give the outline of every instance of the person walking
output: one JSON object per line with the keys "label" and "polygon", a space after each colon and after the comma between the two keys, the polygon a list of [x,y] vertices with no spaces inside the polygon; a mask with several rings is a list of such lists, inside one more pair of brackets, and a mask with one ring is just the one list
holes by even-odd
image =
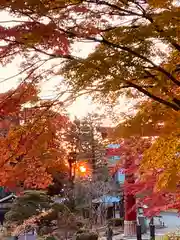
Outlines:
{"label": "person walking", "polygon": [[111,226],[110,225],[109,223],[106,231],[107,240],[112,240],[113,234],[113,230]]}

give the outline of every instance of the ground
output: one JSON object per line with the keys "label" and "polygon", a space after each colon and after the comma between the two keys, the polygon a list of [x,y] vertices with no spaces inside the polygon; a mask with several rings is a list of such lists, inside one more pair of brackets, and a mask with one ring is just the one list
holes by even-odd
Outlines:
{"label": "ground", "polygon": [[[180,229],[180,218],[176,212],[164,212],[160,214],[163,218],[163,220],[165,224],[167,227],[163,229],[156,229],[156,239],[159,240],[163,239],[163,235],[164,235],[170,232],[174,232],[178,230],[176,229]],[[117,240],[124,239],[124,238],[122,233],[115,236],[113,236],[113,240]],[[144,240],[147,239],[149,240],[150,238],[150,234],[148,233],[146,234],[144,234],[142,239]],[[34,236],[27,235],[26,238],[26,240],[33,240],[35,239]],[[102,237],[99,238],[99,240],[106,240],[106,237],[102,236],[104,235],[104,229],[101,233]],[[127,240],[136,240],[136,236],[135,238],[130,238]],[[21,236],[20,240],[24,240],[24,237]]]}
{"label": "ground", "polygon": [[[176,229],[180,229],[180,218],[176,212],[163,212],[160,214],[163,218],[163,220],[165,224],[167,227],[163,229],[156,229],[156,236],[157,240],[161,240],[165,234],[166,234],[170,232],[174,232],[178,230]],[[123,239],[123,234],[120,234],[113,237],[113,240],[118,240]],[[148,233],[143,235],[142,239],[150,239],[149,235],[150,237],[149,231]],[[106,240],[106,237],[101,237],[100,240]],[[134,238],[130,238],[127,240],[134,240],[137,238],[135,237]]]}

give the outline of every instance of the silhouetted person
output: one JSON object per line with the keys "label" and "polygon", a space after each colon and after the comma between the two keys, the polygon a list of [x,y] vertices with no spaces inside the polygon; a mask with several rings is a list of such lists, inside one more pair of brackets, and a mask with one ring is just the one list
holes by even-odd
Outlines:
{"label": "silhouetted person", "polygon": [[113,231],[111,226],[109,224],[106,231],[107,240],[112,240],[113,235]]}

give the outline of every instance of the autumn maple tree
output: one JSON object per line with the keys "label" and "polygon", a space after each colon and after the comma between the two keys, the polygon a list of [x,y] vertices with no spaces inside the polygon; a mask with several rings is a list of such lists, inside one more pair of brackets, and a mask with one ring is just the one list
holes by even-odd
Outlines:
{"label": "autumn maple tree", "polygon": [[141,137],[152,138],[152,145],[145,153],[141,164],[143,169],[147,171],[155,169],[155,171],[161,169],[161,175],[159,171],[156,188],[158,186],[161,188],[174,188],[178,181],[178,174],[179,170],[178,166],[179,154],[179,150],[180,142],[179,144],[180,124],[180,119],[179,112],[177,112],[172,109],[168,109],[163,105],[158,104],[160,103],[155,103],[150,100],[142,103],[141,104],[137,113],[135,116],[128,116],[127,120],[117,126],[113,134],[116,139],[120,137],[127,138],[133,136],[137,136]]}
{"label": "autumn maple tree", "polygon": [[[61,108],[57,107],[53,101],[42,101],[38,96],[38,87],[31,82],[29,83],[21,83],[16,89],[3,94],[1,94],[1,122],[9,122],[9,125],[1,126],[2,131],[6,128],[6,134],[0,138],[1,147],[0,152],[0,164],[1,168],[0,179],[0,185],[11,188],[36,188],[40,189],[47,188],[52,182],[54,172],[61,172],[66,171],[66,149],[63,145],[65,132],[68,127],[69,119],[61,112]],[[25,104],[30,104],[31,107],[25,109]],[[14,123],[13,119],[16,119],[15,124]],[[56,110],[52,108],[56,106]]]}
{"label": "autumn maple tree", "polygon": [[[145,95],[175,110],[179,110],[179,103],[178,96],[171,96],[170,88],[179,87],[180,83],[177,74],[180,45],[179,44],[179,6],[172,0],[157,1],[147,0],[103,1],[86,0],[82,1],[61,1],[55,0],[51,1],[47,0],[38,1],[28,0],[24,1],[20,0],[14,1],[1,1],[0,6],[1,11],[6,11],[9,15],[9,19],[0,22],[0,39],[2,43],[0,50],[1,61],[4,65],[14,60],[18,56],[22,57],[21,69],[20,73],[32,70],[31,77],[39,79],[46,78],[55,74],[63,73],[65,77],[65,82],[75,95],[80,92],[94,92],[101,95],[113,97],[118,96],[122,93],[133,93],[132,89],[136,89],[140,93]],[[97,44],[96,50],[85,59],[78,58],[72,50],[76,43],[87,41]],[[174,64],[170,65],[166,65],[169,53],[173,53],[174,59]],[[62,64],[62,58],[67,63],[61,72]],[[37,68],[42,70],[37,72]]]}
{"label": "autumn maple tree", "polygon": [[[154,143],[152,137],[144,137],[135,135],[137,136],[129,136],[128,138],[116,137],[116,141],[118,141],[120,145],[120,148],[115,150],[108,150],[107,155],[108,156],[120,155],[121,159],[117,164],[113,171],[115,171],[120,168],[125,168],[126,180],[124,184],[123,191],[125,191],[126,196],[129,195],[136,197],[136,205],[134,200],[134,206],[132,206],[132,209],[128,209],[129,212],[138,207],[148,206],[148,208],[144,210],[145,215],[149,216],[153,216],[157,214],[161,211],[169,209],[175,209],[180,210],[179,193],[179,188],[177,187],[173,190],[172,188],[162,187],[157,189],[157,182],[158,184],[160,174],[164,174],[163,169],[159,169],[157,164],[150,166],[150,163],[148,166],[143,156],[149,149],[153,148]],[[167,183],[167,177],[165,183]],[[170,173],[172,170],[170,168]],[[153,155],[155,154],[153,151]],[[146,166],[146,168],[142,168]],[[154,160],[157,161],[157,159]]]}
{"label": "autumn maple tree", "polygon": [[[170,209],[174,208],[180,210],[179,193],[179,150],[180,144],[179,140],[180,128],[180,119],[179,112],[151,100],[147,100],[137,104],[137,113],[133,116],[128,115],[126,120],[118,125],[117,126],[112,134],[113,139],[116,141],[123,139],[123,143],[119,153],[123,160],[127,161],[130,155],[133,160],[127,169],[129,171],[137,176],[135,183],[126,185],[128,192],[140,198],[140,203],[149,206],[145,213],[152,216],[162,210]],[[139,153],[137,155],[137,148]]]}
{"label": "autumn maple tree", "polygon": [[162,123],[161,129],[161,133],[150,148],[145,152],[141,165],[142,171],[157,171],[158,169],[158,174],[155,187],[156,191],[161,190],[166,190],[174,192],[179,189],[179,180],[180,182],[179,173],[179,161],[180,157],[179,153],[180,149],[180,143],[179,139],[180,133],[180,117],[179,112],[170,111],[166,110],[166,112],[160,111],[158,112],[164,117],[164,121]]}
{"label": "autumn maple tree", "polygon": [[[179,6],[172,0],[138,0],[102,1],[86,0],[82,1],[36,0],[25,0],[8,1],[2,0],[0,4],[0,10],[8,12],[10,20],[0,21],[0,61],[4,66],[13,61],[19,56],[21,57],[20,71],[17,76],[25,75],[22,81],[29,80],[37,83],[44,79],[48,79],[53,76],[63,74],[64,78],[63,82],[74,95],[93,92],[99,100],[103,97],[109,100],[115,99],[123,93],[132,98],[141,98],[143,94],[151,99],[141,106],[140,110],[134,118],[127,121],[125,128],[129,131],[126,136],[130,133],[129,129],[138,122],[139,130],[145,129],[150,134],[150,128],[160,137],[144,155],[144,172],[150,164],[154,172],[164,169],[163,173],[156,176],[167,177],[166,181],[172,176],[172,169],[178,169],[178,142],[179,137],[177,129],[179,116],[177,112],[180,110],[179,91],[180,82],[179,77]],[[61,162],[63,148],[59,148],[61,140],[61,134],[55,134],[57,130],[54,126],[60,129],[64,129],[66,121],[62,121],[62,115],[58,115],[48,108],[48,111],[38,106],[30,117],[34,119],[15,128],[11,128],[6,138],[1,139],[1,148],[0,153],[2,166],[1,179],[3,185],[11,185],[15,179],[27,186],[35,186],[44,187],[52,181],[49,171],[51,163],[58,163],[50,160],[55,159]],[[15,115],[12,109],[15,105],[16,113],[20,110],[20,106],[30,99],[20,103],[16,91],[11,93],[7,100],[6,95],[2,95],[3,104],[0,110],[3,116]],[[88,42],[96,44],[95,51],[86,58],[77,57],[72,50],[76,43]],[[167,152],[159,149],[161,145],[166,151],[172,142],[174,147]],[[27,93],[23,84],[18,90]],[[139,134],[144,137],[145,134],[132,127]],[[32,97],[38,94],[29,94],[25,97]],[[155,152],[157,154],[155,160],[151,161]],[[164,167],[169,161],[169,166],[166,171]],[[174,175],[178,178],[178,172]],[[176,164],[172,163],[175,158]],[[167,181],[166,187],[170,185]],[[158,182],[158,178],[153,178]]]}
{"label": "autumn maple tree", "polygon": [[[167,108],[167,104],[160,104],[159,100],[155,103],[152,98],[149,99],[142,99],[135,107],[136,113],[130,114],[128,113],[125,119],[115,129],[113,135],[115,139],[123,138],[127,139],[133,136],[151,139],[152,145],[143,152],[143,156],[140,165],[136,170],[139,174],[138,182],[133,187],[135,192],[136,190],[144,192],[145,188],[144,200],[147,204],[148,201],[152,211],[155,205],[157,208],[151,212],[156,211],[160,211],[160,209],[175,208],[179,209],[179,154],[179,150],[180,144],[179,140],[180,128],[180,118],[179,111],[177,111],[173,108]],[[166,94],[169,96],[168,99],[173,99],[178,105],[179,93],[179,87],[175,85],[173,86],[166,82],[164,82],[164,78],[159,76],[159,81],[156,90],[154,89],[157,94],[167,100]],[[178,65],[179,57],[178,51],[174,51],[167,62],[163,64],[169,68]],[[147,196],[148,188],[152,190],[151,194]],[[176,70],[177,78],[179,80],[179,70]],[[157,200],[159,204],[154,205]]]}
{"label": "autumn maple tree", "polygon": [[180,85],[179,76],[179,54],[178,15],[179,7],[171,1],[141,1],[123,1],[112,3],[100,0],[99,5],[103,4],[108,5],[107,9],[113,9],[112,18],[118,18],[114,22],[109,31],[103,31],[96,37],[88,37],[99,44],[94,51],[87,58],[78,60],[76,59],[71,61],[63,68],[62,72],[73,89],[77,91],[90,93],[93,92],[98,99],[102,98],[115,99],[124,94],[132,98],[142,97],[144,95],[160,103],[177,111],[180,109],[179,94],[178,89]]}

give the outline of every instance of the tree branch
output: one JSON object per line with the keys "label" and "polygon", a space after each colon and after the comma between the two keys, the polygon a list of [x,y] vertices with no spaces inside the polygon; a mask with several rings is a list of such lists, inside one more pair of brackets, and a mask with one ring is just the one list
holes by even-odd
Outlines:
{"label": "tree branch", "polygon": [[162,37],[166,40],[170,42],[169,43],[177,50],[180,51],[180,45],[175,41],[165,34],[164,30],[161,28],[156,24],[154,22],[153,18],[145,13],[143,16],[148,20],[149,20],[152,25],[154,25],[155,29],[160,35]]}
{"label": "tree branch", "polygon": [[136,4],[138,8],[142,13],[142,14],[125,9],[121,8],[114,4],[112,4],[102,0],[100,1],[87,0],[86,2],[95,3],[93,4],[101,5],[105,5],[114,9],[121,12],[125,12],[126,13],[134,16],[138,16],[146,19],[150,21],[150,23],[154,25],[155,29],[165,40],[169,41],[170,44],[179,51],[180,51],[180,45],[175,41],[166,35],[163,29],[162,29],[156,24],[155,23],[153,19],[150,15],[146,13],[145,9],[136,1],[130,1],[135,4]]}
{"label": "tree branch", "polygon": [[142,11],[142,17],[146,19],[153,25],[154,25],[155,29],[160,35],[162,37],[166,40],[169,41],[170,44],[179,51],[180,51],[180,45],[175,41],[168,36],[167,35],[162,28],[159,27],[157,23],[155,23],[153,18],[152,18],[150,14],[147,14],[146,10],[135,0],[135,1],[132,0],[132,2],[136,4],[138,8]]}
{"label": "tree branch", "polygon": [[135,51],[130,48],[125,46],[121,46],[115,43],[110,42],[104,38],[103,39],[99,39],[91,37],[88,37],[89,40],[92,40],[96,42],[102,43],[110,47],[118,48],[118,49],[128,52],[133,55],[139,58],[140,59],[144,60],[145,62],[151,64],[155,70],[157,70],[162,73],[166,76],[173,82],[178,86],[180,86],[180,81],[177,80],[172,74],[168,72],[163,68],[162,67],[157,65],[154,63],[149,59]]}
{"label": "tree branch", "polygon": [[130,87],[134,88],[143,93],[147,96],[156,101],[167,106],[168,107],[174,109],[176,111],[180,111],[180,106],[178,106],[178,105],[171,102],[169,102],[165,100],[154,95],[146,90],[140,86],[136,84],[129,81],[125,81],[125,83],[129,85]]}
{"label": "tree branch", "polygon": [[98,1],[94,0],[85,0],[85,2],[89,3],[93,3],[97,5],[104,5],[114,9],[118,11],[122,12],[135,16],[141,16],[142,18],[142,14],[140,14],[136,12],[131,11],[126,9],[121,8],[114,4],[112,4],[103,0],[96,0]]}

